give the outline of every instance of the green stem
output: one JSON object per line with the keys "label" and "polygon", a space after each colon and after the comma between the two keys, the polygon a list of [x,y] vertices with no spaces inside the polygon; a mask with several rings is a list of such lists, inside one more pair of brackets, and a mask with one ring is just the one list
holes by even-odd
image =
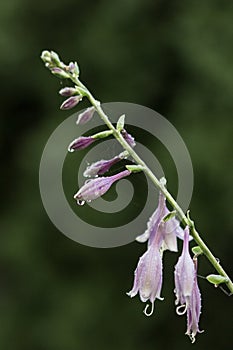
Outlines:
{"label": "green stem", "polygon": [[203,253],[207,258],[219,274],[227,279],[226,285],[231,293],[233,293],[233,283],[230,278],[222,267],[219,262],[212,253],[206,244],[201,238],[199,234],[195,228],[193,221],[190,220],[189,216],[186,216],[181,208],[176,201],[168,191],[164,185],[160,182],[151,170],[128,143],[125,140],[121,134],[121,132],[117,130],[111,122],[108,117],[103,110],[99,101],[96,100],[88,89],[76,78],[71,78],[73,82],[79,86],[86,90],[86,95],[90,102],[95,108],[100,117],[109,129],[113,131],[113,135],[122,146],[134,160],[137,164],[142,166],[144,173],[148,175],[148,176],[156,187],[164,194],[167,200],[171,205],[177,213],[177,215],[183,223],[184,225],[188,225],[190,228],[190,233],[195,241],[201,249]]}

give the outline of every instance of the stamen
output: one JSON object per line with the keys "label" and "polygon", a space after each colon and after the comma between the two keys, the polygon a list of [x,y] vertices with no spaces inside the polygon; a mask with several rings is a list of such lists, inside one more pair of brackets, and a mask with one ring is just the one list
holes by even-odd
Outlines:
{"label": "stamen", "polygon": [[144,310],[145,311],[143,311],[146,316],[151,316],[153,314],[154,308],[154,303],[155,302],[151,303],[151,310],[148,314],[147,309],[148,309],[150,305],[148,303],[146,306]]}
{"label": "stamen", "polygon": [[184,315],[186,313],[187,309],[187,304],[185,304],[178,306],[176,309],[176,313],[179,315]]}

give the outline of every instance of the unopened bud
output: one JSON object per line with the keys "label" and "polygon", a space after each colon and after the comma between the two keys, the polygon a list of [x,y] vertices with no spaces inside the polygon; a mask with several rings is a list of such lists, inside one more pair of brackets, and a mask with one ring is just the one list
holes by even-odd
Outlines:
{"label": "unopened bud", "polygon": [[59,78],[65,79],[70,78],[69,73],[68,75],[65,71],[58,67],[55,67],[51,69],[52,74],[53,74]]}
{"label": "unopened bud", "polygon": [[78,95],[79,96],[72,96],[65,100],[60,107],[61,110],[67,110],[71,109],[77,105],[82,99],[82,96]]}
{"label": "unopened bud", "polygon": [[60,95],[62,96],[69,97],[74,95],[78,92],[77,91],[75,88],[69,87],[64,87],[66,88],[62,88],[59,92]]}
{"label": "unopened bud", "polygon": [[76,122],[76,124],[82,125],[85,124],[92,119],[93,115],[95,111],[95,107],[90,107],[86,109],[83,113],[79,114],[78,119]]}
{"label": "unopened bud", "polygon": [[57,53],[53,51],[51,51],[50,55],[52,63],[54,63],[54,65],[59,65],[60,63],[60,59]]}
{"label": "unopened bud", "polygon": [[44,63],[51,63],[51,54],[48,50],[44,50],[41,55],[41,59],[42,59]]}
{"label": "unopened bud", "polygon": [[134,137],[128,133],[125,129],[122,129],[121,133],[126,142],[132,147],[132,148],[136,146],[136,143]]}
{"label": "unopened bud", "polygon": [[70,73],[75,75],[78,76],[79,74],[79,68],[77,62],[70,62],[68,68],[68,69]]}

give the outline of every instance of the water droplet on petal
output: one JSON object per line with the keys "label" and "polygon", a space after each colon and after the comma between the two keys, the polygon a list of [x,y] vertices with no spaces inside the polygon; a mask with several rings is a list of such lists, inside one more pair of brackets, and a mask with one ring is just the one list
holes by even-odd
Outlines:
{"label": "water droplet on petal", "polygon": [[89,179],[85,181],[85,184],[89,183],[91,180],[92,179]]}
{"label": "water droplet on petal", "polygon": [[83,206],[85,204],[85,200],[77,200],[77,204],[81,206]]}

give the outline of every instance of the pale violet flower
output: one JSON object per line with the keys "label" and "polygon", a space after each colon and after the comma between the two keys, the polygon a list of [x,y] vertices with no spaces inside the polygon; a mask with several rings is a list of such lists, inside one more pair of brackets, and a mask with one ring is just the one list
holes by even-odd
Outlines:
{"label": "pale violet flower", "polygon": [[148,316],[152,315],[154,309],[154,305],[155,299],[163,300],[160,295],[162,286],[162,257],[160,252],[159,247],[161,243],[159,237],[155,237],[155,239],[148,248],[146,252],[141,256],[139,260],[138,265],[134,273],[134,282],[133,287],[131,291],[127,293],[131,298],[135,296],[138,292],[142,302],[150,301],[152,306],[151,310],[148,314],[147,310],[149,306],[148,303],[144,309],[144,313]]}
{"label": "pale violet flower", "polygon": [[175,290],[176,298],[175,305],[181,304],[176,308],[177,314],[181,315],[186,312],[190,305],[190,301],[193,290],[194,285],[195,273],[195,269],[194,264],[189,252],[189,230],[188,225],[184,231],[184,237],[183,248],[182,253],[175,267]]}
{"label": "pale violet flower", "polygon": [[76,88],[70,87],[65,87],[61,89],[60,89],[59,93],[61,96],[68,97],[75,95],[77,92]]}
{"label": "pale violet flower", "polygon": [[72,141],[68,147],[68,151],[71,152],[73,152],[77,150],[80,150],[84,149],[90,145],[97,140],[91,136],[86,136],[88,137],[82,136]]}
{"label": "pale violet flower", "polygon": [[128,170],[125,170],[115,175],[106,177],[101,177],[89,180],[86,181],[86,182],[79,190],[74,196],[74,199],[76,199],[78,204],[81,205],[85,203],[85,201],[91,201],[100,197],[105,193],[107,192],[114,182],[125,177],[130,175],[132,173]]}
{"label": "pale violet flower", "polygon": [[60,107],[61,110],[67,110],[71,109],[77,105],[82,99],[82,96],[80,95],[75,95],[77,96],[72,96],[65,100]]}
{"label": "pale violet flower", "polygon": [[155,211],[151,216],[147,224],[147,230],[141,235],[135,239],[139,242],[146,242],[148,239],[148,244],[152,240],[157,230],[161,230],[161,237],[163,238],[162,243],[163,250],[167,249],[171,251],[178,252],[177,243],[177,237],[183,239],[184,236],[183,229],[180,227],[179,222],[175,217],[170,218],[165,223],[163,220],[170,212],[166,205],[166,199],[164,195],[160,192],[159,197],[159,201],[158,206]]}
{"label": "pale violet flower", "polygon": [[101,160],[93,163],[87,167],[83,174],[85,178],[86,177],[93,177],[101,175],[108,171],[113,165],[122,160],[123,159],[119,156],[115,156],[114,158],[107,160]]}
{"label": "pale violet flower", "polygon": [[187,329],[186,333],[190,338],[193,344],[195,341],[195,337],[197,333],[201,333],[204,331],[199,329],[199,322],[201,311],[201,296],[197,281],[197,261],[196,259],[194,260],[195,266],[195,272],[194,283],[192,293],[190,297],[190,302],[187,311]]}
{"label": "pale violet flower", "polygon": [[121,132],[122,135],[125,140],[132,148],[136,146],[136,143],[134,137],[130,134],[129,134],[124,128]]}
{"label": "pale violet flower", "polygon": [[76,122],[77,125],[81,125],[85,124],[91,120],[93,116],[95,111],[95,107],[92,106],[92,107],[87,108],[84,112],[80,113]]}

